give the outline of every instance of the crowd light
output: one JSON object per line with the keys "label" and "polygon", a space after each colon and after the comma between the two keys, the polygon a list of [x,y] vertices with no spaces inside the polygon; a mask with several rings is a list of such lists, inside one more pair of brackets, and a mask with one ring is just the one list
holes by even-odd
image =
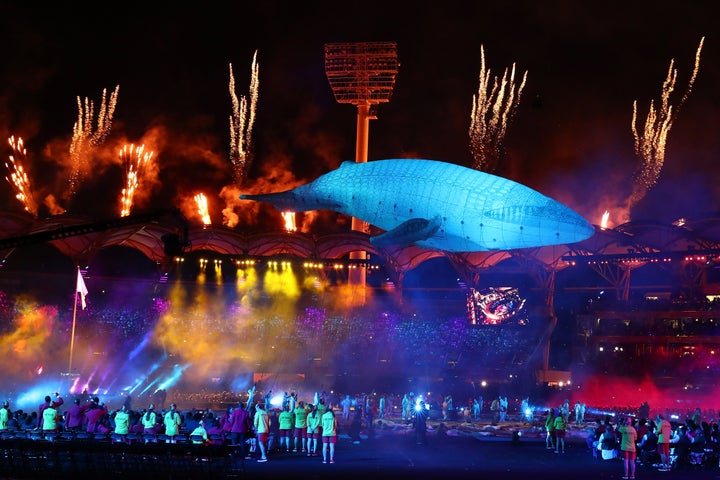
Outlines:
{"label": "crowd light", "polygon": [[[376,271],[381,269],[379,264],[372,263],[365,259],[361,261],[349,259],[339,260],[314,260],[294,258],[254,257],[243,257],[241,258],[230,258],[229,261],[239,268],[254,266],[267,266],[274,267],[291,268],[297,265],[306,269],[327,270],[345,270],[363,268],[370,271]],[[200,258],[197,262],[201,265],[206,265],[211,261],[216,265],[220,265],[224,262],[224,258],[218,258],[211,260],[204,258]],[[181,256],[177,256],[172,259],[176,264],[185,263],[185,257]]]}
{"label": "crowd light", "polygon": [[629,248],[627,253],[623,254],[590,254],[586,255],[574,254],[561,257],[561,260],[568,262],[569,266],[586,265],[606,265],[617,264],[632,265],[650,263],[670,263],[676,261],[709,263],[717,260],[720,255],[720,249],[708,249],[698,250],[691,248],[684,251],[666,252],[651,252],[637,251],[633,248]]}

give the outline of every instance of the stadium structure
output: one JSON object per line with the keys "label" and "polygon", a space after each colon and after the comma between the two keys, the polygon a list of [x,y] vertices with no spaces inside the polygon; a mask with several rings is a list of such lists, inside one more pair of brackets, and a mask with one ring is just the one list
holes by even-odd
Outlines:
{"label": "stadium structure", "polygon": [[[720,218],[687,219],[670,225],[630,222],[611,229],[596,228],[595,236],[576,244],[507,251],[451,253],[414,247],[382,248],[370,243],[367,234],[356,231],[323,235],[282,232],[241,233],[223,226],[191,226],[175,211],[143,213],[104,222],[70,214],[38,219],[8,211],[0,216],[4,236],[0,240],[3,255],[0,283],[5,289],[38,282],[45,286],[66,281],[76,265],[83,265],[97,280],[111,281],[117,277],[144,282],[156,293],[177,276],[192,282],[191,263],[223,261],[228,266],[290,262],[314,268],[316,274],[336,285],[346,281],[348,268],[365,268],[368,272],[368,286],[393,299],[395,305],[414,305],[414,298],[430,299],[439,316],[463,311],[469,324],[512,324],[513,329],[533,324],[532,340],[525,352],[513,351],[498,371],[507,372],[509,368],[531,369],[538,383],[557,387],[581,378],[590,365],[609,374],[622,372],[628,361],[647,367],[647,373],[690,388],[702,388],[716,371],[714,356],[719,344],[717,333],[718,315]],[[467,351],[456,351],[443,357],[449,372],[472,376],[486,375],[481,359]],[[478,292],[513,290],[515,301],[509,305],[512,315],[523,310],[521,322],[508,313],[507,304],[478,300]],[[446,275],[429,274],[424,285],[419,273],[431,267],[447,269]],[[65,258],[67,263],[50,267],[42,260],[49,255]],[[352,251],[369,251],[368,258],[359,263],[350,259]],[[500,312],[491,323],[486,320],[488,305]],[[179,261],[185,262],[185,275],[175,270]],[[141,256],[143,269],[132,271]],[[307,301],[319,301],[317,293]]]}

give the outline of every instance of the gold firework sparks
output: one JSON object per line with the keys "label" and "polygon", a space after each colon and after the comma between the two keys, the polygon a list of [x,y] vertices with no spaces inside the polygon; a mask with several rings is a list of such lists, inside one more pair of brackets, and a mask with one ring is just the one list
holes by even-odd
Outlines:
{"label": "gold firework sparks", "polygon": [[257,50],[253,58],[249,91],[249,101],[247,96],[238,97],[235,91],[235,82],[232,67],[229,63],[229,88],[233,110],[229,120],[230,126],[230,158],[233,168],[233,177],[236,184],[241,186],[245,177],[251,157],[252,134],[255,118],[258,95],[259,81],[259,67],[257,63]]}
{"label": "gold firework sparks", "polygon": [[120,150],[119,155],[125,170],[125,186],[122,191],[121,198],[121,217],[128,216],[131,212],[132,207],[136,190],[141,185],[147,165],[153,156],[153,152],[144,152],[144,144],[136,148],[134,144],[126,145]]}
{"label": "gold firework sparks", "polygon": [[33,197],[28,177],[23,165],[26,159],[26,151],[23,140],[19,136],[17,140],[12,135],[8,140],[14,154],[9,156],[9,165],[6,161],[5,165],[10,172],[10,177],[5,177],[8,182],[13,185],[16,191],[16,198],[22,203],[25,210],[37,218],[38,207]]}
{"label": "gold firework sparks", "polygon": [[491,72],[486,67],[485,62],[484,47],[481,46],[481,68],[479,76],[479,82],[478,93],[473,96],[473,104],[469,131],[471,152],[474,158],[473,168],[490,172],[495,171],[504,154],[504,148],[503,144],[508,124],[511,120],[520,101],[521,95],[527,79],[527,70],[519,87],[515,83],[515,63],[510,71],[506,67],[502,79],[494,77],[491,84]]}
{"label": "gold firework sparks", "polygon": [[93,120],[95,116],[95,103],[86,97],[83,101],[78,95],[77,99],[78,111],[78,118],[73,128],[73,135],[70,150],[70,156],[72,164],[69,182],[70,195],[75,195],[83,172],[87,169],[85,159],[91,147],[100,145],[104,142],[111,129],[114,112],[116,107],[119,90],[118,84],[110,97],[107,97],[107,89],[103,89],[100,110],[96,120],[96,127],[93,132]]}
{"label": "gold firework sparks", "polygon": [[199,193],[194,196],[195,201],[198,209],[198,213],[201,218],[203,225],[211,225],[211,219],[209,214],[207,198],[203,193]]}
{"label": "gold firework sparks", "polygon": [[638,131],[637,122],[637,101],[633,102],[633,111],[631,127],[635,142],[635,152],[642,162],[638,173],[629,202],[632,206],[642,199],[658,180],[664,163],[667,140],[667,136],[680,109],[690,94],[699,70],[701,52],[704,41],[704,36],[700,42],[696,52],[694,69],[685,93],[675,108],[670,104],[670,96],[674,91],[677,78],[677,71],[674,67],[674,60],[671,59],[667,75],[662,87],[661,100],[658,108],[651,99],[648,115],[642,132]]}

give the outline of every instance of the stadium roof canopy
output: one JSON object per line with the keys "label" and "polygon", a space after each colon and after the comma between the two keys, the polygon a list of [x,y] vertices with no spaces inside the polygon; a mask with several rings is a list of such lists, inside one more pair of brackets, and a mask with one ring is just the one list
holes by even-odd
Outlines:
{"label": "stadium roof canopy", "polygon": [[176,212],[165,211],[138,215],[102,222],[80,215],[63,214],[44,219],[37,219],[25,213],[0,212],[0,246],[4,259],[10,258],[18,248],[31,244],[48,243],[77,264],[88,264],[96,254],[106,248],[120,246],[134,249],[158,265],[168,261],[167,238],[180,238],[182,253],[207,252],[239,257],[269,257],[284,256],[321,261],[340,260],[347,257],[350,252],[360,250],[369,252],[374,263],[381,263],[401,282],[407,272],[432,259],[446,257],[458,271],[472,282],[482,272],[487,272],[507,260],[514,259],[516,264],[542,271],[557,271],[573,265],[574,261],[635,260],[635,267],[643,266],[650,256],[671,253],[702,252],[715,259],[720,243],[720,216],[687,220],[680,224],[659,224],[643,222],[629,222],[610,229],[596,228],[595,234],[587,240],[572,245],[559,245],[520,250],[449,253],[412,246],[381,248],[370,243],[368,234],[356,232],[318,234],[290,233],[284,231],[244,233],[239,229],[212,225],[190,225]]}

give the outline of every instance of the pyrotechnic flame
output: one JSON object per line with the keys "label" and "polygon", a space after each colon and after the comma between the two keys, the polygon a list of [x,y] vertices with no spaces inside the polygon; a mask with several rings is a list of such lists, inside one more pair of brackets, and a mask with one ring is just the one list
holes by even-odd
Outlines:
{"label": "pyrotechnic flame", "polygon": [[607,210],[606,209],[602,216],[602,220],[601,221],[600,226],[603,230],[608,228],[608,223],[610,214],[611,213]]}
{"label": "pyrotechnic flame", "polygon": [[70,155],[72,164],[69,182],[69,191],[71,196],[75,194],[83,173],[87,170],[86,159],[91,147],[100,145],[104,142],[111,129],[113,115],[116,107],[119,85],[117,85],[113,93],[107,99],[107,89],[103,89],[100,111],[96,121],[96,128],[93,133],[94,103],[87,96],[83,101],[78,95],[77,99],[78,109],[78,118],[73,128],[73,136],[70,148]]}
{"label": "pyrotechnic flame", "polygon": [[10,177],[5,177],[8,182],[13,185],[16,191],[16,198],[22,203],[25,210],[37,218],[38,207],[33,197],[29,180],[23,165],[26,159],[26,151],[22,138],[18,137],[17,142],[14,136],[11,136],[8,141],[14,154],[9,156],[10,164],[5,163],[6,168],[10,171]]}
{"label": "pyrotechnic flame", "polygon": [[125,186],[122,191],[121,198],[121,217],[128,216],[131,212],[135,193],[139,185],[141,185],[143,180],[146,167],[153,155],[153,152],[144,152],[145,145],[142,145],[136,148],[134,144],[126,145],[118,152],[125,169]]}
{"label": "pyrotechnic flame", "polygon": [[635,152],[641,161],[641,166],[636,176],[636,181],[629,202],[631,206],[640,201],[655,184],[658,180],[664,163],[667,137],[676,116],[692,90],[700,66],[700,55],[704,40],[703,36],[696,52],[694,69],[686,91],[674,111],[669,99],[675,88],[677,77],[677,71],[674,67],[674,59],[671,59],[667,75],[662,87],[660,106],[656,110],[655,103],[651,100],[648,114],[642,132],[638,132],[637,123],[637,101],[633,102],[633,111],[631,127],[635,142]]}
{"label": "pyrotechnic flame", "polygon": [[238,97],[235,91],[235,82],[232,67],[229,63],[229,88],[233,110],[229,120],[230,126],[230,158],[233,168],[233,175],[236,185],[241,185],[245,178],[251,157],[252,135],[252,129],[254,125],[258,95],[259,81],[259,67],[257,63],[257,50],[253,58],[249,91],[249,104],[246,96]]}
{"label": "pyrotechnic flame", "polygon": [[490,88],[490,70],[486,68],[485,62],[484,47],[481,46],[481,68],[479,76],[479,82],[478,93],[473,96],[473,104],[469,129],[470,143],[470,149],[475,161],[473,168],[490,172],[495,171],[504,154],[504,140],[508,124],[512,119],[521,97],[522,91],[525,85],[528,72],[526,71],[519,86],[515,86],[515,64],[513,64],[509,76],[507,67],[501,80],[495,77]]}
{"label": "pyrotechnic flame", "polygon": [[198,214],[201,218],[204,225],[211,225],[211,219],[209,213],[207,199],[205,195],[201,193],[194,195],[194,197],[198,210]]}
{"label": "pyrotechnic flame", "polygon": [[284,220],[285,228],[287,232],[293,232],[297,231],[296,220],[296,213],[291,211],[282,211],[281,214]]}

